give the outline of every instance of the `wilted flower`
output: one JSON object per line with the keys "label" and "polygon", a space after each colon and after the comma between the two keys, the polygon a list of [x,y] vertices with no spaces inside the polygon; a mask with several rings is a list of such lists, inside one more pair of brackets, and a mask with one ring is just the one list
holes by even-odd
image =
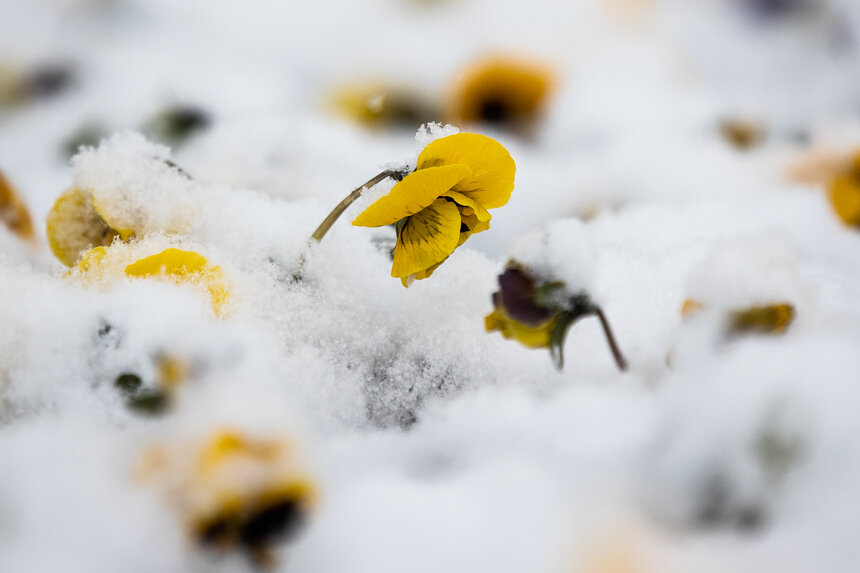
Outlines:
{"label": "wilted flower", "polygon": [[203,546],[221,552],[237,550],[244,551],[259,565],[272,565],[272,544],[286,538],[300,526],[313,506],[317,489],[298,458],[295,446],[283,438],[250,436],[233,429],[225,429],[196,444],[179,443],[147,451],[140,472],[144,481],[160,483],[173,504],[183,513],[191,536]]}
{"label": "wilted flower", "polygon": [[21,238],[30,241],[35,241],[35,234],[29,212],[25,204],[11,184],[0,171],[0,221],[7,226],[10,230]]}
{"label": "wilted flower", "polygon": [[395,184],[389,193],[371,205],[354,220],[353,225],[375,227],[396,224],[397,236],[391,275],[400,278],[405,287],[411,278],[425,279],[471,235],[488,229],[491,216],[488,209],[500,207],[508,203],[514,184],[515,164],[507,150],[495,140],[479,134],[461,133],[438,139],[428,144],[418,157],[417,169]]}
{"label": "wilted flower", "polygon": [[518,132],[529,132],[544,110],[553,87],[553,73],[544,65],[517,58],[498,56],[480,61],[464,72],[452,90],[446,115],[451,123],[481,123]]}
{"label": "wilted flower", "polygon": [[548,348],[557,367],[563,367],[563,349],[565,338],[570,327],[581,318],[593,315],[599,318],[614,358],[620,370],[627,370],[627,364],[619,349],[603,312],[584,292],[572,294],[568,291],[564,282],[548,280],[539,282],[530,271],[512,260],[498,278],[500,289],[492,295],[494,311],[484,318],[487,332],[500,331],[505,338],[512,338],[529,348]]}

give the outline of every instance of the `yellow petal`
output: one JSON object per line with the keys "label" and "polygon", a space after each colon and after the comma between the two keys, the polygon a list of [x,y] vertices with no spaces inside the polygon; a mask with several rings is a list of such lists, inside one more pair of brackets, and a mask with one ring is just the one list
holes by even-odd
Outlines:
{"label": "yellow petal", "polygon": [[457,183],[471,177],[470,169],[463,165],[451,164],[425,169],[411,173],[393,187],[390,192],[371,205],[353,221],[353,226],[378,227],[392,224],[429,206],[439,197],[450,190]]}
{"label": "yellow petal", "polygon": [[392,277],[404,277],[427,270],[445,260],[457,247],[460,234],[461,218],[456,204],[445,199],[437,199],[432,205],[408,218],[401,228],[395,248],[392,271]]}
{"label": "yellow petal", "polygon": [[146,277],[160,274],[182,276],[192,273],[199,273],[206,267],[207,261],[202,255],[192,251],[186,251],[174,248],[169,248],[159,253],[139,260],[127,266],[125,270],[126,275],[133,277]]}
{"label": "yellow petal", "polygon": [[533,328],[511,319],[502,308],[496,308],[493,312],[485,317],[485,330],[489,332],[498,331],[507,339],[514,339],[528,348],[550,348],[552,333],[556,323],[555,316],[542,325]]}
{"label": "yellow petal", "polygon": [[134,231],[131,229],[123,228],[119,219],[112,217],[109,211],[101,201],[93,194],[91,194],[91,199],[93,207],[98,214],[105,222],[108,225],[119,234],[121,240],[126,241],[134,235]]}
{"label": "yellow petal", "polygon": [[223,316],[225,305],[229,297],[229,290],[223,280],[221,268],[217,266],[210,266],[202,255],[192,251],[185,251],[173,248],[168,248],[160,253],[139,260],[125,267],[125,274],[130,277],[141,277],[162,276],[182,280],[187,277],[204,286],[211,298],[213,311],[219,316]]}
{"label": "yellow petal", "polygon": [[[446,197],[450,197],[459,205],[465,208],[465,213],[462,208],[460,212],[467,216],[474,215],[477,221],[484,222],[490,221],[492,217],[488,210],[474,199],[459,192],[451,190],[443,195]],[[471,212],[467,211],[471,208]]]}
{"label": "yellow petal", "polygon": [[499,143],[493,139],[483,135],[471,133],[460,133],[435,140],[426,146],[419,156],[417,164],[418,173],[434,166],[461,164],[469,167],[473,173],[471,177],[454,185],[453,189],[475,200],[486,209],[501,207],[507,203],[514,186],[515,164],[508,151]]}
{"label": "yellow petal", "polygon": [[81,253],[95,246],[105,246],[111,243],[118,234],[99,215],[93,207],[91,193],[77,188],[72,188],[58,198],[47,215],[46,224],[46,232],[50,247],[55,256],[65,265],[73,267]]}

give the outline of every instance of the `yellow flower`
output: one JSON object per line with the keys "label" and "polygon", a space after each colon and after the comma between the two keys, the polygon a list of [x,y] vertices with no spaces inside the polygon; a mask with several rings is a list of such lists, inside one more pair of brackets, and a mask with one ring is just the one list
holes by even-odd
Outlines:
{"label": "yellow flower", "polygon": [[131,230],[114,228],[102,214],[104,210],[99,208],[91,192],[74,187],[59,196],[46,217],[46,232],[50,247],[55,256],[66,266],[74,266],[83,253],[95,247],[110,245],[117,236],[126,241],[134,234]]}
{"label": "yellow flower", "polygon": [[176,284],[189,284],[203,288],[209,294],[213,311],[218,317],[225,314],[229,297],[229,290],[220,267],[209,264],[206,258],[196,252],[171,248],[166,249],[156,254],[128,262],[135,255],[127,248],[107,247],[101,246],[92,249],[84,254],[69,274],[79,277],[88,282],[111,282],[121,275],[131,278],[153,278],[170,281]]}
{"label": "yellow flower", "polygon": [[495,56],[479,62],[464,72],[453,88],[447,108],[447,120],[452,123],[481,123],[515,131],[529,131],[544,110],[553,86],[553,74],[545,65],[509,57]]}
{"label": "yellow flower", "polygon": [[161,483],[173,505],[183,513],[191,535],[202,546],[222,552],[243,550],[260,565],[272,563],[271,543],[291,534],[306,518],[316,501],[317,487],[305,471],[293,444],[278,436],[251,436],[237,430],[228,428],[216,432],[206,439],[192,444],[173,444],[147,450],[137,473],[144,481]]}
{"label": "yellow flower", "polygon": [[855,226],[860,225],[860,153],[856,153],[851,166],[836,177],[831,183],[829,196],[831,204],[839,217],[845,224]]}
{"label": "yellow flower", "polygon": [[36,238],[29,212],[23,201],[7,179],[4,176],[0,171],[0,222],[4,223],[10,230],[21,238],[30,241],[35,241]]}
{"label": "yellow flower", "polygon": [[[795,310],[793,305],[787,302],[780,302],[771,304],[754,306],[730,311],[728,315],[728,335],[739,335],[752,333],[761,334],[782,334],[788,329],[795,317]],[[709,305],[693,299],[686,299],[682,305],[681,312],[682,318],[687,319],[704,310]]]}
{"label": "yellow flower", "polygon": [[781,334],[785,332],[793,321],[795,316],[794,306],[786,302],[770,305],[756,306],[743,310],[732,312],[730,318],[730,330],[736,334],[751,333],[768,334]]}
{"label": "yellow flower", "polygon": [[479,134],[461,133],[435,140],[426,146],[419,156],[416,170],[394,185],[390,192],[371,205],[353,221],[356,226],[377,227],[396,224],[397,236],[391,275],[400,278],[405,287],[411,278],[425,279],[471,235],[488,229],[491,216],[488,210],[507,204],[514,186],[515,164],[507,150],[495,140]]}
{"label": "yellow flower", "polygon": [[331,98],[331,107],[341,115],[369,128],[400,127],[415,129],[416,126],[441,119],[441,115],[429,101],[425,101],[419,94],[405,88],[379,83],[367,83],[346,85],[337,89]]}

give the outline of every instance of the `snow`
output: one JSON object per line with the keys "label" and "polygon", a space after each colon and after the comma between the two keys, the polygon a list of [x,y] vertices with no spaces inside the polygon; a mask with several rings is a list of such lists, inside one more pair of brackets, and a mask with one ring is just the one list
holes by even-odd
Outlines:
{"label": "snow", "polygon": [[[125,571],[434,572],[854,571],[857,559],[859,453],[860,231],[841,224],[828,202],[827,180],[860,146],[860,9],[850,0],[769,3],[758,0],[372,0],[365,2],[175,2],[168,0],[9,0],[0,5],[0,83],[42,65],[67,65],[73,80],[66,89],[7,105],[0,94],[0,167],[29,208],[40,240],[35,247],[0,225],[0,571]],[[470,238],[430,277],[405,288],[390,275],[394,230],[354,228],[350,220],[394,185],[391,178],[364,192],[318,244],[309,237],[343,196],[383,170],[411,167],[427,142],[458,132],[481,132],[498,140],[516,161],[516,185],[509,204],[492,211],[491,229]],[[312,481],[318,493],[295,533],[272,544],[269,565],[238,549],[206,549],[195,537],[183,488],[201,478],[196,462],[209,439],[226,432],[289,446],[286,466]],[[327,107],[335,87],[371,78],[412,89],[442,107],[458,75],[482,56],[505,53],[545,63],[555,70],[556,91],[530,132],[494,125],[412,125],[370,130]],[[597,319],[578,321],[566,338],[564,371],[554,369],[547,349],[530,350],[483,328],[499,275],[510,258],[589,296],[603,308],[631,368],[618,373]],[[109,226],[135,235],[106,245],[110,272],[97,276],[63,266],[47,248],[45,218],[58,196],[72,188],[83,190]],[[125,266],[171,247],[195,252],[217,267],[230,298],[218,315],[200,281],[128,278]],[[728,313],[781,302],[793,305],[797,316],[784,334],[726,337]],[[211,122],[170,149],[147,130],[153,117],[175,104],[205,111]],[[761,144],[741,151],[723,139],[718,128],[724,119],[751,120],[765,132]],[[115,381],[131,373],[141,381],[137,392],[161,392],[167,405],[161,414],[141,413]],[[142,480],[149,454],[161,450],[174,461]],[[77,141],[86,126],[99,126],[101,141]],[[692,317],[680,315],[687,299],[706,305]],[[250,484],[235,480],[236,496],[254,496]],[[784,4],[786,12],[762,13],[764,4]]]}

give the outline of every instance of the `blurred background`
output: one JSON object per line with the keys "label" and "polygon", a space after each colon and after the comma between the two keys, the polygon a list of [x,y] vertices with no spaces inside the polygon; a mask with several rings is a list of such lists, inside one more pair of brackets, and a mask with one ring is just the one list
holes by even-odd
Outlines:
{"label": "blurred background", "polygon": [[[169,0],[5,0],[0,7],[0,166],[25,192],[38,220],[67,181],[66,161],[79,148],[118,130],[136,129],[175,148],[178,161],[199,178],[294,198],[325,194],[339,171],[356,183],[393,156],[425,121],[451,122],[467,129],[491,133],[557,166],[575,159],[568,180],[584,179],[563,213],[588,213],[607,203],[689,187],[687,178],[676,173],[668,181],[640,171],[664,170],[680,147],[727,144],[739,150],[765,145],[797,148],[822,138],[852,140],[860,103],[860,6],[852,0],[395,0],[284,2],[271,0],[180,2]],[[529,182],[553,195],[570,193],[548,169],[535,169]],[[627,180],[607,174],[619,167],[609,156],[624,164]],[[475,237],[479,246],[492,250],[483,237]]]}

